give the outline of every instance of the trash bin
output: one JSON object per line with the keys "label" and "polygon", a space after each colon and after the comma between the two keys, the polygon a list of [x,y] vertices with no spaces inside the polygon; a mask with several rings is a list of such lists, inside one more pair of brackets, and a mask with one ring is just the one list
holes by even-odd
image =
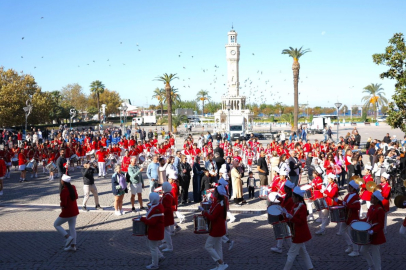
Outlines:
{"label": "trash bin", "polygon": [[376,122],[375,125],[378,126],[379,126],[379,122]]}

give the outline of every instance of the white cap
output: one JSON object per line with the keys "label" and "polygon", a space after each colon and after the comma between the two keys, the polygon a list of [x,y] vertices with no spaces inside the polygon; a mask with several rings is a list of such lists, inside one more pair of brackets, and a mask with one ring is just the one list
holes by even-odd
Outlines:
{"label": "white cap", "polygon": [[336,179],[336,175],[331,173],[326,176],[331,179]]}
{"label": "white cap", "polygon": [[288,179],[285,183],[285,187],[286,186],[292,189],[295,187],[295,184],[293,183],[289,180]]}
{"label": "white cap", "polygon": [[378,200],[383,201],[384,198],[383,197],[380,191],[378,190],[377,190],[373,192],[373,196],[375,196]]}
{"label": "white cap", "polygon": [[350,185],[354,188],[358,190],[359,189],[359,185],[353,180],[352,179],[349,183],[349,185]]}
{"label": "white cap", "polygon": [[279,172],[279,168],[277,167],[273,167],[273,171],[277,172],[278,174]]}
{"label": "white cap", "polygon": [[302,197],[304,197],[304,195],[305,191],[301,190],[299,186],[297,186],[293,189],[293,193],[294,193]]}
{"label": "white cap", "polygon": [[382,177],[386,178],[387,179],[391,178],[390,177],[390,175],[388,173],[384,172],[383,174],[382,172]]}
{"label": "white cap", "polygon": [[372,170],[372,166],[371,165],[367,165],[364,167],[368,170]]}
{"label": "white cap", "polygon": [[284,171],[280,171],[279,174],[282,176],[287,176],[288,174],[288,172],[283,170]]}
{"label": "white cap", "polygon": [[69,183],[71,182],[71,177],[65,174],[63,174],[62,179],[61,177],[62,181]]}
{"label": "white cap", "polygon": [[319,167],[316,168],[317,173],[322,174],[323,172],[323,170]]}

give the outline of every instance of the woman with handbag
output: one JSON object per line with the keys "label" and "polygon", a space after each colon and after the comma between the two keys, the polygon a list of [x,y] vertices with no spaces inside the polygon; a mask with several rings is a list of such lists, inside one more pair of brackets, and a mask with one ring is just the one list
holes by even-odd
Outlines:
{"label": "woman with handbag", "polygon": [[119,216],[124,214],[122,208],[123,203],[123,199],[127,189],[127,185],[126,178],[125,174],[121,171],[121,166],[117,164],[115,167],[113,176],[112,177],[112,190],[113,194],[115,197],[114,205],[115,211],[115,215]]}

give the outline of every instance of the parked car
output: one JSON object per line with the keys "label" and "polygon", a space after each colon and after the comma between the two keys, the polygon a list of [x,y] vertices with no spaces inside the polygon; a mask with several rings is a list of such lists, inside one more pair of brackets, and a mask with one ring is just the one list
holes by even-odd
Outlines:
{"label": "parked car", "polygon": [[266,139],[264,135],[261,133],[249,133],[247,134],[246,135],[246,140],[249,140],[251,136],[251,134],[259,140],[264,140]]}
{"label": "parked car", "polygon": [[386,121],[388,116],[384,115],[386,116],[381,116],[377,118],[377,120],[378,122],[382,122]]}

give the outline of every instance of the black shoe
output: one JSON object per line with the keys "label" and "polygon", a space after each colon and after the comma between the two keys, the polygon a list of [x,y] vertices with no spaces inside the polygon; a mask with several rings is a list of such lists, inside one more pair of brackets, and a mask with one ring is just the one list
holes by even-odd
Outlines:
{"label": "black shoe", "polygon": [[86,211],[86,212],[90,211],[85,207],[87,206],[82,206],[82,210]]}
{"label": "black shoe", "polygon": [[97,206],[96,204],[96,208],[95,206],[96,210],[103,210],[103,208],[98,204]]}
{"label": "black shoe", "polygon": [[145,207],[140,207],[140,210],[145,210],[147,208]]}
{"label": "black shoe", "polygon": [[136,212],[135,207],[132,207],[132,212]]}
{"label": "black shoe", "polygon": [[186,205],[187,203],[186,202],[182,202],[181,205]]}

